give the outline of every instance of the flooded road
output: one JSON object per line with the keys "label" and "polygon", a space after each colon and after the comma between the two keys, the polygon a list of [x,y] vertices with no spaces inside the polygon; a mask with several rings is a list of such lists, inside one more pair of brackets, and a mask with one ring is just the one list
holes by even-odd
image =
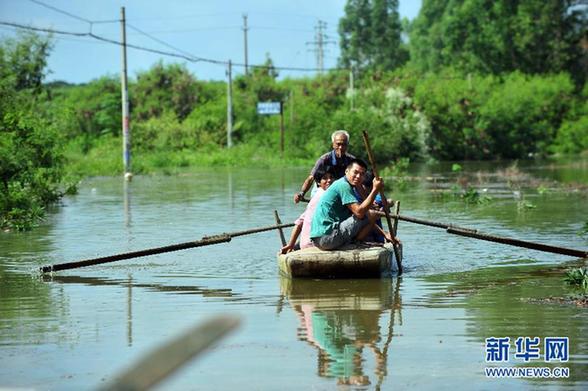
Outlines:
{"label": "flooded road", "polygon": [[[273,225],[273,209],[278,210],[283,221],[292,222],[304,209],[291,201],[305,175],[305,170],[212,169],[171,177],[137,177],[128,185],[119,178],[94,178],[83,181],[78,195],[66,199],[36,231],[0,234],[0,387],[43,389],[94,389],[111,381],[116,374],[160,344],[216,314],[233,313],[242,319],[241,327],[160,385],[159,389],[334,389],[348,383],[355,389],[388,389],[395,388],[454,389],[465,384],[474,389],[515,388],[586,389],[588,382],[588,310],[584,308],[540,301],[548,296],[559,297],[578,293],[562,281],[565,270],[584,263],[573,258],[449,235],[443,230],[400,222],[399,235],[404,243],[404,275],[387,280],[293,281],[279,277],[275,254],[280,246],[277,231],[234,238],[232,242],[39,276],[39,266],[198,240],[204,236]],[[395,188],[389,196],[401,200],[401,214],[473,228],[498,235],[580,249],[588,247],[587,237],[578,234],[588,218],[587,192],[565,188],[565,183],[585,180],[585,167],[518,167],[506,182],[493,175],[510,167],[466,167],[458,175],[447,167],[417,168],[407,174],[424,178]],[[544,356],[526,361],[514,357],[517,337],[540,338],[542,355],[546,338],[569,337],[569,362],[545,362]],[[486,367],[568,367],[568,378],[493,378],[485,376]],[[487,363],[487,338],[511,338],[508,362]],[[472,204],[450,194],[456,183],[465,181],[492,200]],[[564,188],[554,189],[552,181],[564,178]]]}

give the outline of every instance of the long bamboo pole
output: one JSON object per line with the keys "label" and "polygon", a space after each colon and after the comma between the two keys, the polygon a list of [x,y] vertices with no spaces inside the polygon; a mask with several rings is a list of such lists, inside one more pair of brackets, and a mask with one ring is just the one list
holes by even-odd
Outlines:
{"label": "long bamboo pole", "polygon": [[64,270],[89,266],[112,262],[139,257],[152,255],[198,247],[228,242],[235,237],[295,226],[292,222],[288,224],[283,224],[227,233],[211,236],[206,236],[199,240],[170,245],[166,246],[113,255],[89,259],[59,264],[49,265],[40,267],[40,273],[47,273]]}
{"label": "long bamboo pole", "polygon": [[[447,233],[498,243],[541,251],[571,256],[581,258],[588,258],[588,251],[567,248],[565,247],[550,245],[488,234],[480,232],[476,229],[472,228],[458,226],[453,224],[427,220],[399,214],[395,214],[394,219],[400,220],[416,224],[445,229]],[[377,213],[385,218],[385,212],[379,210]],[[302,202],[308,202],[308,200],[303,199]]]}
{"label": "long bamboo pole", "polygon": [[[387,200],[382,189],[380,193],[389,233],[392,235],[396,234],[394,227],[391,220],[389,208]],[[368,133],[365,131],[363,131],[363,137],[366,148],[372,169],[374,177],[378,177],[376,165],[370,145]],[[402,272],[402,267],[401,252],[398,244],[393,242],[393,247],[397,264],[399,274],[403,273]]]}
{"label": "long bamboo pole", "polygon": [[160,346],[142,358],[130,368],[116,376],[113,381],[100,389],[101,391],[146,390],[159,383],[182,366],[214,344],[229,332],[235,329],[241,323],[238,317],[226,315],[221,315],[210,319],[189,329],[170,341]]}
{"label": "long bamboo pole", "polygon": [[[528,241],[483,233],[476,229],[458,226],[451,224],[426,220],[408,216],[398,215],[398,219],[404,221],[427,226],[445,229],[447,233],[498,243],[541,251],[581,258],[588,258],[588,251],[574,249],[563,247]],[[381,215],[384,216],[384,212],[377,212]]]}

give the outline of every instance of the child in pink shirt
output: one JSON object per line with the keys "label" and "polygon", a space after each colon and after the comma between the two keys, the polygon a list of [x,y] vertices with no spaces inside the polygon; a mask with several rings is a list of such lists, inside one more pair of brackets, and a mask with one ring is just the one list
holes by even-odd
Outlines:
{"label": "child in pink shirt", "polygon": [[[315,174],[315,178],[318,188],[307,206],[305,210],[295,222],[295,226],[293,230],[288,244],[281,249],[281,253],[284,254],[294,250],[313,247],[310,237],[311,223],[314,212],[319,200],[326,189],[330,186],[334,179],[334,177],[330,169],[325,170],[327,171],[317,171]],[[300,242],[297,246],[296,241],[300,235]]]}

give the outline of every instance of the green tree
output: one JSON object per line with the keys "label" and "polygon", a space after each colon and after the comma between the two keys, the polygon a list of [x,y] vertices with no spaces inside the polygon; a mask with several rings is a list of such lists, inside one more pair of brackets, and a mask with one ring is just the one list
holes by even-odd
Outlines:
{"label": "green tree", "polygon": [[445,66],[452,66],[466,72],[477,72],[499,74],[515,71],[534,74],[568,71],[577,76],[581,82],[586,76],[578,72],[586,52],[580,44],[582,37],[587,38],[587,7],[581,5],[582,1],[574,0],[424,0],[419,15],[412,24],[410,38],[411,60],[421,69],[427,71],[436,71]]}
{"label": "green tree", "polygon": [[50,36],[46,38],[41,38],[33,33],[19,33],[15,39],[7,38],[0,47],[0,57],[2,62],[0,69],[0,78],[6,83],[6,87],[12,88],[17,91],[22,90],[30,90],[37,95],[43,90],[43,80],[48,72],[46,68],[47,62],[47,58],[53,46]]}
{"label": "green tree", "polygon": [[552,147],[553,152],[572,154],[580,153],[588,151],[588,84],[586,84],[578,99],[573,102],[572,107],[566,114],[566,117],[558,131],[554,145]]}
{"label": "green tree", "polygon": [[60,119],[53,113],[45,111],[39,95],[43,91],[42,81],[45,75],[45,66],[51,43],[50,38],[27,33],[16,40],[8,40],[0,43],[0,91],[1,98],[0,103],[0,228],[28,229],[43,216],[43,210],[48,204],[57,200],[61,194],[60,190],[63,174],[63,158],[59,133]]}
{"label": "green tree", "polygon": [[339,27],[341,54],[339,61],[342,66],[371,70],[392,70],[404,64],[408,58],[408,52],[401,40],[402,27],[398,11],[398,0],[348,0],[345,7],[345,16],[340,20]]}
{"label": "green tree", "polygon": [[183,64],[164,64],[160,61],[149,70],[138,74],[136,83],[132,84],[130,90],[130,98],[132,110],[132,117],[138,120],[146,120],[150,118],[161,116],[166,110],[174,113],[180,121],[187,117],[196,105],[200,88],[194,77]]}
{"label": "green tree", "polygon": [[402,84],[414,84],[406,88],[411,91],[416,105],[421,108],[432,124],[431,137],[427,140],[432,157],[444,160],[467,159],[522,158],[537,154],[544,155],[549,152],[549,147],[554,141],[557,131],[574,101],[574,87],[567,72],[556,75],[527,75],[517,72],[500,77],[489,75],[474,75],[470,78],[465,78],[454,70],[446,69],[435,75],[407,80]]}
{"label": "green tree", "polygon": [[118,135],[121,130],[121,91],[119,78],[115,76],[104,76],[82,85],[76,85],[56,86],[51,89],[52,102],[54,106],[68,109],[72,112],[74,120],[67,131],[68,137],[79,137],[94,138],[104,135]]}
{"label": "green tree", "polygon": [[[287,93],[277,80],[278,73],[269,54],[266,54],[266,60],[263,65],[253,67],[251,71],[248,75],[240,75],[235,78],[234,83],[234,119],[233,136],[236,141],[252,142],[259,145],[267,145],[271,138],[267,133],[276,128],[272,126],[274,119],[258,115],[256,109],[257,103],[266,101],[283,102],[286,100]],[[226,140],[226,136],[222,136],[220,139]]]}

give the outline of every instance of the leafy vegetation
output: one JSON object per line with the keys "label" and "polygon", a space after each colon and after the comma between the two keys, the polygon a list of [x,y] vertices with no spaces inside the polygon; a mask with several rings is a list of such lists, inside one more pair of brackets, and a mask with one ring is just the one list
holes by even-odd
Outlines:
{"label": "leafy vegetation", "polygon": [[[7,40],[0,45],[0,94],[2,98],[0,104],[0,228],[21,230],[31,228],[44,214],[44,210],[47,205],[57,200],[62,193],[63,169],[62,141],[58,130],[63,118],[67,116],[45,110],[43,97],[44,89],[42,83],[47,54],[50,48],[50,40],[27,34],[20,36],[20,40]],[[66,191],[72,191],[71,187]]]}
{"label": "leafy vegetation", "polygon": [[490,2],[481,0],[450,1],[446,0],[424,0],[419,14],[410,27],[410,41],[411,61],[422,71],[437,71],[449,66],[456,67],[465,72],[499,75],[517,71],[527,74],[556,74],[562,72],[568,72],[576,77],[579,83],[583,83],[587,73],[586,51],[582,49],[581,40],[586,38],[587,21],[585,4],[578,0],[515,1],[507,0],[498,0]]}
{"label": "leafy vegetation", "polygon": [[341,66],[362,70],[382,71],[391,70],[399,67],[408,61],[408,47],[401,41],[402,27],[398,11],[398,0],[348,0],[345,7],[345,16],[340,20],[339,25],[341,56],[339,61]]}
{"label": "leafy vegetation", "polygon": [[579,232],[578,234],[581,235],[588,235],[588,221],[586,222],[585,222],[583,227],[582,228]]}
{"label": "leafy vegetation", "polygon": [[[396,177],[396,186],[403,186],[407,161],[524,158],[554,154],[585,153],[588,149],[588,86],[584,84],[588,68],[588,7],[571,0],[527,1],[494,1],[490,6],[482,0],[446,1],[423,1],[421,12],[413,22],[399,20],[397,0],[348,0],[339,26],[342,66],[354,68],[355,82],[351,89],[348,71],[337,70],[307,78],[281,79],[268,54],[265,64],[252,67],[248,75],[235,75],[233,83],[233,148],[227,149],[227,83],[198,80],[184,65],[159,62],[129,80],[133,173],[158,172],[172,173],[198,165],[308,165],[329,148],[329,137],[334,129],[348,129],[351,134],[350,152],[364,158],[360,131],[369,131],[375,157],[381,164],[394,162],[387,173]],[[1,227],[25,228],[41,216],[44,208],[65,192],[64,170],[76,175],[116,175],[123,171],[120,153],[121,95],[118,77],[107,75],[79,86],[60,82],[43,85],[52,39],[29,34],[0,44],[0,121]],[[280,151],[280,116],[261,116],[256,113],[256,103],[264,101],[283,101],[286,150]],[[488,199],[464,182],[455,190],[466,202],[483,203]]]}
{"label": "leafy vegetation", "polygon": [[566,275],[564,280],[571,285],[576,285],[583,289],[588,291],[588,268],[577,268],[566,271]]}

